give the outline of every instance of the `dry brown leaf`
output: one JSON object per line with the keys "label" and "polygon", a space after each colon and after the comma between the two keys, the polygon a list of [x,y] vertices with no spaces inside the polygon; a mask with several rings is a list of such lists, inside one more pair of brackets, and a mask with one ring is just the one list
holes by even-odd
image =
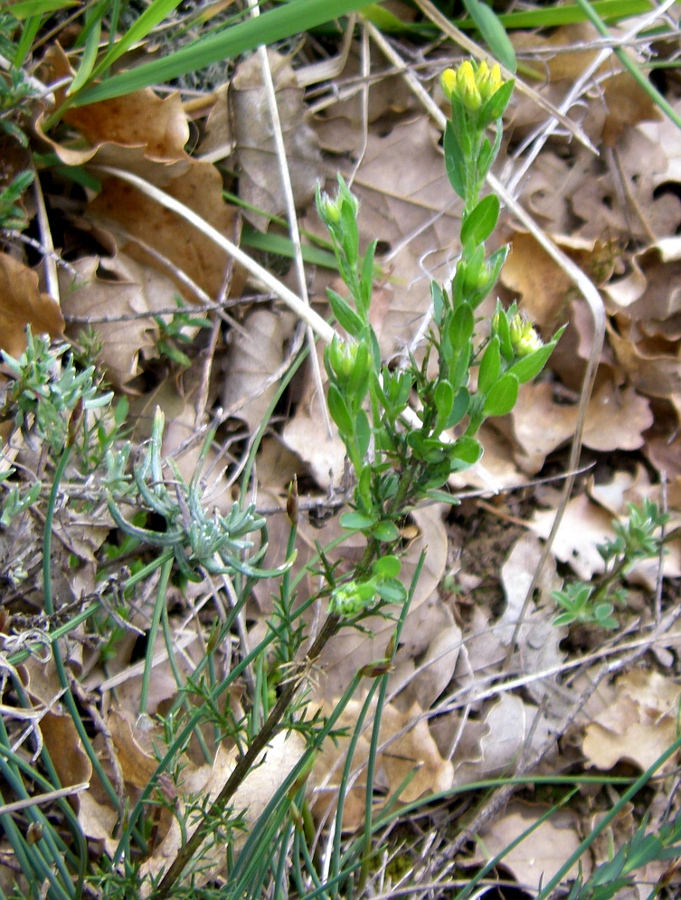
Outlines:
{"label": "dry brown leaf", "polygon": [[46,334],[56,338],[63,333],[64,321],[58,305],[49,295],[40,291],[37,274],[27,267],[23,263],[4,253],[0,254],[0,348],[15,358],[20,357],[26,346],[26,326],[30,324],[33,334]]}
{"label": "dry brown leaf", "polygon": [[[615,538],[610,515],[592,501],[583,493],[572,498],[566,506],[565,512],[552,546],[552,554],[562,562],[568,563],[581,580],[590,581],[594,574],[603,573],[604,561],[596,549],[597,545]],[[555,510],[535,511],[529,526],[539,537],[546,539],[550,532],[555,514]]]}
{"label": "dry brown leaf", "polygon": [[159,763],[156,757],[141,746],[138,739],[142,734],[138,728],[136,734],[131,721],[132,715],[127,716],[121,711],[112,708],[107,718],[107,727],[110,733],[122,774],[127,783],[140,790],[146,787],[152,777],[156,773]]}
{"label": "dry brown leaf", "polygon": [[[516,406],[510,415],[513,435],[520,449],[516,456],[518,463],[526,472],[533,474],[540,470],[548,454],[571,438],[575,430],[578,411],[576,404],[555,403],[553,385],[547,382],[522,385]],[[603,451],[639,449],[644,443],[643,432],[653,424],[649,401],[637,394],[632,386],[620,390],[608,379],[597,389],[590,401],[585,422],[583,441],[586,446]]]}
{"label": "dry brown leaf", "polygon": [[[407,803],[427,794],[447,790],[452,785],[452,764],[442,758],[419,706],[415,703],[407,712],[401,712],[388,703],[382,711],[379,733],[379,752],[376,766],[378,783],[387,790],[389,800],[410,775],[410,782],[399,795],[401,802]],[[332,741],[327,740],[318,756],[308,783],[308,792],[311,810],[318,820],[325,821],[335,811],[338,789],[350,740],[349,736]],[[366,785],[365,765],[369,755],[373,722],[369,716],[370,721],[357,742],[352,762],[351,788],[346,794],[343,812],[343,831],[354,831],[364,822]],[[338,727],[347,729],[352,735],[363,703],[358,700],[351,700],[338,720]],[[324,705],[329,712],[334,708],[334,701]]]}
{"label": "dry brown leaf", "polygon": [[281,314],[267,309],[258,309],[249,314],[243,324],[243,331],[235,335],[226,366],[227,372],[222,387],[222,406],[234,416],[246,422],[250,433],[254,433],[260,426],[279,388],[278,382],[270,383],[263,391],[264,383],[281,365],[285,357],[285,347],[293,332],[295,317],[291,314]]}
{"label": "dry brown leaf", "polygon": [[[511,252],[502,270],[501,281],[503,285],[519,294],[521,298],[521,308],[545,334],[552,334],[558,326],[566,321],[567,307],[574,295],[574,284],[565,271],[549,256],[532,235],[522,232],[516,232],[511,239]],[[571,259],[600,284],[604,283],[611,274],[614,262],[613,251],[606,242],[553,234],[552,239]]]}
{"label": "dry brown leaf", "polygon": [[[194,872],[190,862],[185,871],[183,880],[190,878],[196,887],[223,874],[227,863],[226,845],[227,841],[237,853],[247,840],[247,830],[257,822],[269,802],[288,776],[305,751],[305,741],[298,732],[282,733],[275,736],[256,762],[235,794],[230,804],[236,815],[243,815],[246,831],[237,830],[229,834],[219,829],[213,832],[201,849],[199,868]],[[236,758],[235,751],[219,746],[212,767],[207,765],[196,768],[188,764],[184,771],[184,779],[181,789],[183,798],[179,803],[180,808],[168,832],[149,860],[142,865],[139,872],[142,883],[141,896],[148,896],[151,891],[151,879],[160,876],[176,857],[179,850],[197,827],[197,811],[205,811],[217,797],[234,769]],[[177,816],[186,816],[189,812],[190,818],[182,829]]]}
{"label": "dry brown leaf", "polygon": [[[84,257],[72,263],[78,277],[74,284],[71,274],[60,269],[60,283],[63,296],[63,307],[67,316],[130,316],[150,309],[141,284],[124,277],[116,278],[116,262],[97,257]],[[154,352],[159,328],[152,317],[107,323],[99,323],[93,326],[102,340],[101,360],[112,383],[122,388],[140,373],[140,356]],[[69,327],[69,334],[77,338],[83,326],[78,325]],[[107,272],[115,277],[106,277]]]}
{"label": "dry brown leaf", "polygon": [[[161,99],[150,88],[127,95],[79,107],[71,107],[64,115],[64,121],[76,128],[91,146],[87,148],[57,143],[42,131],[42,116],[36,123],[38,133],[52,146],[63,163],[72,166],[82,165],[97,156],[99,161],[112,162],[112,156],[106,155],[107,145],[141,148],[146,159],[165,162],[188,159],[184,149],[189,137],[189,126],[178,92]],[[54,43],[46,53],[42,63],[50,69],[49,81],[54,81],[74,73],[62,48]],[[66,97],[67,85],[54,92],[59,105]]]}
{"label": "dry brown leaf", "polygon": [[[597,143],[602,139],[606,146],[613,146],[626,127],[645,120],[660,118],[660,114],[649,96],[623,68],[621,63],[611,57],[603,63],[596,74],[599,80],[599,95],[590,94],[586,114],[580,124],[589,137]],[[517,50],[528,51],[542,49],[541,59],[546,59],[544,66],[535,65],[539,79],[546,78],[546,84],[541,90],[542,95],[558,106],[567,92],[595,58],[598,52],[593,46],[599,35],[590,23],[583,22],[556,28],[549,37],[535,33],[517,32],[513,34],[513,42]],[[515,111],[514,124],[525,127],[543,120],[544,112],[528,99],[521,99]],[[546,57],[546,51],[555,50],[555,55]],[[564,49],[584,45],[584,49]]]}
{"label": "dry brown leaf", "polygon": [[[586,728],[582,749],[590,765],[603,769],[609,769],[622,759],[631,762],[643,770],[649,768],[677,737],[677,713],[681,687],[653,670],[638,669],[620,676],[615,683],[615,695],[609,704]],[[664,766],[665,771],[675,764],[673,757]]]}
{"label": "dry brown leaf", "polygon": [[[182,271],[210,297],[217,298],[225,284],[229,269],[227,256],[214,242],[180,216],[161,206],[128,183],[116,178],[107,177],[102,180],[102,191],[87,208],[87,218],[115,231],[117,226],[133,239],[121,237],[118,244],[130,257],[153,267],[159,267],[159,261],[143,249],[136,239],[148,245]],[[222,195],[222,177],[216,168],[208,163],[192,161],[191,166],[174,175],[158,163],[148,175],[150,181],[193,210],[220,232],[232,240],[235,236],[235,210],[225,202]],[[239,267],[234,267],[231,290],[237,296],[245,279]],[[174,279],[178,292],[189,302],[196,302],[196,297],[179,279]],[[164,273],[172,278],[172,270]]]}
{"label": "dry brown leaf", "polygon": [[[581,843],[578,815],[571,810],[561,809],[552,813],[523,840],[504,855],[501,865],[512,873],[521,888],[527,891],[537,891],[552,878],[579,847]],[[550,807],[511,801],[504,814],[479,833],[476,862],[485,862],[502,852],[549,811]],[[590,873],[591,868],[588,856],[582,855],[565,876],[566,880],[574,879],[578,873],[586,880]]]}
{"label": "dry brown leaf", "polygon": [[610,283],[603,290],[610,302],[609,307],[611,312],[622,312],[632,319],[649,323],[644,330],[649,334],[653,333],[654,322],[659,323],[681,312],[681,289],[678,285],[681,274],[681,237],[668,237],[660,240],[633,255],[630,262],[631,272],[625,277]]}
{"label": "dry brown leaf", "polygon": [[[239,167],[239,195],[247,203],[276,217],[286,211],[285,195],[279,172],[272,119],[262,76],[260,54],[254,54],[238,65],[231,86],[230,98],[233,106],[237,156]],[[295,72],[288,59],[272,49],[268,49],[268,57],[276,92],[277,105],[294,200],[298,209],[308,206],[314,196],[315,187],[322,174],[321,157],[314,131],[305,121],[304,89],[298,85]],[[269,223],[269,217],[247,209],[243,213],[256,228],[266,230]]]}
{"label": "dry brown leaf", "polygon": [[402,666],[398,666],[395,679],[398,683],[404,680],[405,686],[395,700],[395,705],[402,710],[408,709],[416,702],[421,709],[429,710],[438,698],[445,690],[453,678],[462,645],[462,631],[457,624],[452,623],[435,636],[429,645],[425,655],[419,662],[417,667],[412,657],[405,659]]}
{"label": "dry brown leaf", "polygon": [[[484,727],[480,734],[479,722],[466,721],[461,742],[457,747],[455,759],[454,785],[461,786],[502,773],[508,773],[513,764],[518,762],[523,754],[531,755],[544,744],[549,734],[549,727],[542,717],[535,723],[539,711],[538,707],[526,703],[515,695],[504,693],[487,708],[484,717]],[[470,740],[466,735],[470,729],[474,735],[474,741]]]}
{"label": "dry brown leaf", "polygon": [[611,321],[606,322],[608,339],[615,352],[617,361],[638,391],[652,397],[659,397],[671,400],[678,407],[678,402],[681,397],[681,368],[679,364],[679,357],[681,350],[681,341],[674,346],[665,341],[658,342],[639,340],[640,336],[631,320],[624,316],[616,316],[614,325]]}

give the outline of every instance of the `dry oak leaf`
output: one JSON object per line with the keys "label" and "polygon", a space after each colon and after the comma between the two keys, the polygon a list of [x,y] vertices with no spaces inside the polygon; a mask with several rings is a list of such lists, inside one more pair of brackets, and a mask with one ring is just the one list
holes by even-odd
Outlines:
{"label": "dry oak leaf", "polygon": [[678,409],[681,399],[681,341],[674,345],[663,339],[652,340],[642,338],[635,323],[625,315],[616,315],[613,320],[606,320],[608,339],[614,351],[617,361],[637,390],[651,397],[659,397],[671,400]]}
{"label": "dry oak leaf", "polygon": [[[598,77],[599,91],[597,96],[590,95],[587,113],[581,124],[585,131],[595,143],[602,139],[607,146],[612,147],[628,126],[647,120],[657,120],[661,118],[659,111],[649,96],[623,68],[620,62],[611,58],[603,63],[594,77]],[[563,98],[598,54],[593,43],[599,38],[596,30],[588,21],[559,27],[548,37],[527,32],[518,32],[512,37],[516,50],[530,51],[541,49],[543,59],[552,48],[556,53],[546,59],[545,67],[537,68],[538,78],[545,78],[548,70],[548,82],[541,92],[557,106],[561,106]],[[527,108],[535,104],[520,101],[515,117],[525,124],[540,121],[539,115],[544,115],[542,110]],[[565,48],[581,46],[585,48],[570,50]]]}
{"label": "dry oak leaf", "polygon": [[[618,678],[615,684],[615,696],[604,710],[586,727],[582,750],[590,765],[603,769],[610,769],[621,760],[629,761],[643,770],[648,769],[678,736],[677,727],[678,705],[681,687],[653,670],[637,669]],[[665,763],[665,771],[674,765],[674,757]]]}
{"label": "dry oak leaf", "polygon": [[[125,277],[117,278],[115,261],[97,257],[83,257],[72,264],[77,274],[75,283],[71,274],[61,269],[59,275],[64,311],[67,316],[129,316],[149,310],[142,285]],[[100,357],[111,381],[116,387],[123,387],[140,373],[140,356],[154,353],[158,328],[152,317],[105,323],[99,323],[94,326],[102,342]],[[69,334],[77,336],[82,326],[69,327]],[[106,276],[109,272],[114,276],[113,280]]]}
{"label": "dry oak leaf", "polygon": [[[225,252],[210,239],[180,216],[160,205],[128,183],[116,178],[107,177],[102,180],[102,190],[86,210],[86,218],[113,231],[122,250],[137,261],[159,268],[174,280],[178,292],[189,302],[197,302],[196,294],[181,280],[173,277],[173,267],[179,269],[212,298],[219,297],[224,287],[230,287],[231,295],[238,295],[244,282],[244,275],[240,267],[231,267]],[[190,166],[170,173],[161,164],[156,164],[150,181],[194,211],[217,230],[229,238],[234,239],[236,217],[233,208],[225,202],[222,193],[222,177],[214,166],[206,162],[192,161]],[[161,260],[169,261],[164,266]]]}
{"label": "dry oak leaf", "polygon": [[[578,412],[577,405],[555,403],[553,385],[547,382],[522,385],[516,406],[510,415],[512,433],[519,448],[516,458],[523,471],[533,474],[540,470],[548,454],[571,438],[575,430]],[[644,445],[643,432],[653,424],[653,417],[648,399],[640,396],[631,385],[621,389],[608,379],[599,387],[590,400],[586,416],[583,441],[586,446],[599,451],[628,450],[638,449]]]}
{"label": "dry oak leaf", "polygon": [[[578,815],[571,810],[561,809],[551,814],[524,839],[504,855],[501,865],[512,873],[521,888],[527,891],[537,891],[559,871],[562,866],[580,846],[581,841]],[[494,820],[493,824],[486,826],[479,834],[476,861],[482,863],[505,851],[507,847],[549,812],[550,807],[513,801],[506,808],[504,815]],[[565,879],[574,879],[579,873],[586,879],[590,873],[590,861],[586,855],[565,874]]]}
{"label": "dry oak leaf", "polygon": [[47,334],[55,338],[63,334],[64,320],[59,306],[55,300],[47,294],[40,291],[38,275],[21,262],[4,253],[0,253],[0,348],[15,358],[21,356],[26,346],[26,326],[30,324],[33,334]]}
{"label": "dry oak leaf", "polygon": [[[178,92],[161,99],[149,88],[123,96],[69,109],[64,114],[64,121],[78,130],[91,146],[86,148],[69,146],[55,142],[42,131],[42,115],[35,124],[39,134],[50,144],[65,165],[78,166],[90,161],[97,155],[99,162],[103,161],[103,155],[100,151],[108,145],[142,148],[144,156],[150,160],[167,162],[188,159],[184,149],[189,137],[189,125]],[[50,82],[75,74],[60,44],[55,44],[46,53],[42,63],[50,68]],[[54,92],[57,106],[66,98],[67,85]]]}
{"label": "dry oak leaf", "polygon": [[[567,306],[574,295],[574,285],[571,279],[530,234],[518,230],[510,240],[511,252],[502,270],[501,281],[504,286],[518,293],[522,299],[521,308],[544,333],[549,334],[566,321]],[[610,245],[606,241],[590,240],[553,234],[552,239],[575,263],[599,284],[605,283],[612,273],[615,259]]]}
{"label": "dry oak leaf", "polygon": [[[526,753],[530,756],[544,744],[549,735],[550,728],[543,715],[536,721],[539,714],[539,708],[506,691],[485,712],[483,733],[479,734],[480,721],[467,721],[464,727],[460,746],[458,743],[455,759],[454,785],[461,786],[508,771],[510,767]],[[469,729],[476,735],[477,742],[469,741],[467,734]],[[467,753],[462,752],[463,748],[467,748]]]}
{"label": "dry oak leaf", "polygon": [[[420,707],[415,703],[407,712],[400,712],[390,703],[382,709],[379,731],[379,751],[376,764],[377,784],[386,790],[388,799],[394,799],[394,794],[404,783],[406,779],[411,778],[399,795],[400,802],[408,803],[424,795],[448,790],[452,783],[452,763],[442,758]],[[338,790],[348,749],[363,703],[359,700],[351,700],[338,719],[338,728],[347,729],[348,735],[332,741],[328,738],[317,758],[308,782],[308,796],[311,810],[318,821],[326,822],[336,809]],[[342,826],[344,831],[355,831],[364,822],[366,795],[366,764],[369,756],[374,717],[370,715],[365,720],[364,729],[355,746],[349,782],[350,790],[345,794]],[[333,701],[323,704],[329,714],[336,705]]]}

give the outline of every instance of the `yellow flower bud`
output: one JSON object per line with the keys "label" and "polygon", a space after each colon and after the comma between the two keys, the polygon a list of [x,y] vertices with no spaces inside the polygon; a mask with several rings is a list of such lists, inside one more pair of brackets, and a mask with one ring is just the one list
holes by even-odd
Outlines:
{"label": "yellow flower bud", "polygon": [[477,111],[482,104],[482,100],[476,79],[476,74],[472,64],[469,60],[465,60],[458,69],[456,74],[457,88],[457,93],[466,107],[471,111]]}
{"label": "yellow flower bud", "polygon": [[456,73],[453,69],[449,68],[441,74],[441,86],[446,98],[451,102],[452,96],[456,90]]}

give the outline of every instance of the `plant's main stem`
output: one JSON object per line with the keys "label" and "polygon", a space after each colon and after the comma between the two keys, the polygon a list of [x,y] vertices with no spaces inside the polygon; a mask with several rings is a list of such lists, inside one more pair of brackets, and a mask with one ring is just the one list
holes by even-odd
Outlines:
{"label": "plant's main stem", "polygon": [[280,722],[291,703],[301,683],[304,673],[318,658],[327,642],[338,630],[342,620],[338,614],[330,614],[326,619],[315,641],[302,662],[297,665],[295,674],[284,686],[275,706],[245,754],[240,758],[230,776],[202,822],[182,848],[162,879],[158,887],[151,895],[152,900],[164,900],[170,893],[193,856],[212,831],[212,826],[205,823],[214,823],[221,814],[252,767],[256,765],[258,757],[267,746]]}

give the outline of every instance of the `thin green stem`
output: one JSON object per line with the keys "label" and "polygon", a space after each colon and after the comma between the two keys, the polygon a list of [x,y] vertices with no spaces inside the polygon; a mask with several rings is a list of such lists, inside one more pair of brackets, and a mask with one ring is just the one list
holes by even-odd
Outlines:
{"label": "thin green stem", "polygon": [[[631,59],[623,47],[613,45],[613,51],[623,65],[641,88],[645,91],[676,126],[681,129],[681,117],[665,98],[654,86],[643,73],[635,61]],[[600,35],[608,39],[612,39],[612,35],[605,23],[588,0],[576,0],[578,4]]]}

